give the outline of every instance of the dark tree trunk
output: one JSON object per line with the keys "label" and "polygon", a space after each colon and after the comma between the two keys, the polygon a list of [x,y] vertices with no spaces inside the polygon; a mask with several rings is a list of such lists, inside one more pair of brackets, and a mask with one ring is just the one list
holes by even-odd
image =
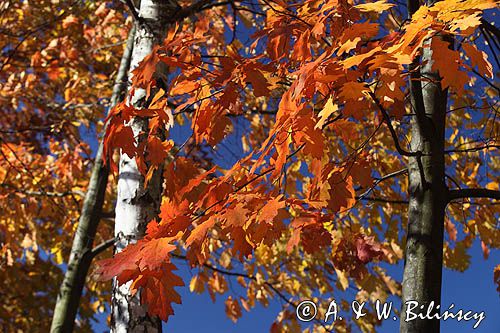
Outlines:
{"label": "dark tree trunk", "polygon": [[[411,152],[418,155],[409,157],[408,167],[409,187],[409,209],[402,296],[403,308],[401,314],[400,333],[434,333],[440,331],[440,323],[438,319],[412,319],[419,313],[425,314],[429,305],[434,301],[434,308],[440,304],[443,257],[444,217],[447,200],[447,188],[445,182],[444,140],[447,99],[447,91],[442,89],[439,74],[432,71],[432,52],[428,40],[421,57],[409,68],[412,72],[410,85],[411,103]],[[419,0],[408,0],[408,8],[410,16],[419,8]],[[414,304],[419,305],[413,308]]]}
{"label": "dark tree trunk", "polygon": [[[54,311],[51,327],[51,332],[72,332],[87,274],[93,257],[92,248],[101,214],[108,180],[109,170],[104,164],[102,158],[103,144],[101,140],[98,149],[92,170],[87,192],[84,199],[82,210],[73,242],[66,273],[62,282]],[[111,102],[111,109],[121,99],[126,91],[127,81],[132,52],[135,28],[129,34],[126,48],[122,57],[114,87]]]}

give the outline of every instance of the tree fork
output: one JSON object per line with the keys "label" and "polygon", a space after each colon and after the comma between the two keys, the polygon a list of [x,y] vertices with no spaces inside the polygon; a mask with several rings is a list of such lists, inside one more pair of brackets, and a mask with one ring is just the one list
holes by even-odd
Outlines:
{"label": "tree fork", "polygon": [[[103,142],[101,139],[96,155],[87,191],[85,195],[82,209],[72,246],[66,273],[62,282],[54,310],[51,326],[51,332],[69,332],[73,331],[75,319],[77,314],[81,296],[87,275],[93,256],[89,255],[92,250],[93,243],[101,216],[108,179],[109,171],[102,158],[103,148]],[[119,68],[113,89],[110,108],[114,107],[123,97],[126,90],[127,77],[131,59],[135,29],[133,27],[129,34],[124,52],[122,56]]]}
{"label": "tree fork", "polygon": [[[416,301],[418,306],[410,311],[414,314],[426,314],[428,306],[434,301],[434,310],[440,303],[442,278],[444,223],[445,209],[447,202],[447,188],[445,182],[445,162],[444,155],[447,96],[447,90],[442,90],[439,74],[432,71],[433,55],[430,46],[431,38],[423,48],[421,59],[417,59],[410,67],[410,89],[412,113],[411,122],[412,139],[410,145],[411,152],[421,152],[416,156],[409,156],[408,165],[409,193],[409,202],[408,221],[404,271],[402,287],[402,307],[400,325],[400,333],[436,333],[440,331],[440,319],[425,319],[417,318],[407,321],[408,302]],[[408,0],[409,18],[419,7],[419,1]],[[435,2],[430,1],[428,6]],[[415,318],[409,315],[408,319]]]}

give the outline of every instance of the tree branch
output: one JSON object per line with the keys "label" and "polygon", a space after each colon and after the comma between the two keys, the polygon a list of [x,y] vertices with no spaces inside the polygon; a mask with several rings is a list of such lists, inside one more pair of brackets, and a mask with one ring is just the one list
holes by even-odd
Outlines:
{"label": "tree branch", "polygon": [[104,242],[95,247],[91,250],[85,254],[87,255],[92,259],[98,255],[103,252],[110,247],[115,244],[118,239],[119,238],[115,237]]}
{"label": "tree branch", "polygon": [[448,193],[448,202],[456,199],[467,198],[488,198],[496,200],[500,200],[500,191],[481,188],[470,188],[466,189],[460,189],[450,190]]}
{"label": "tree branch", "polygon": [[472,72],[474,73],[485,81],[488,85],[494,89],[499,93],[500,93],[500,87],[497,86],[489,80],[483,75],[477,71],[473,68],[472,67]]}
{"label": "tree branch", "polygon": [[102,212],[100,216],[102,220],[103,219],[114,219],[115,217],[115,212],[113,211],[109,211],[107,212]]}
{"label": "tree branch", "polygon": [[407,156],[420,156],[422,155],[420,151],[415,152],[411,152],[407,151],[401,147],[397,134],[393,126],[392,125],[390,118],[387,112],[380,102],[376,97],[374,93],[370,91],[369,94],[375,103],[382,114],[385,122],[387,125],[394,142],[396,147],[396,149],[400,155]]}
{"label": "tree branch", "polygon": [[137,9],[133,3],[132,0],[124,0],[124,2],[129,9],[131,13],[131,14],[136,22],[140,22],[142,23],[141,19],[138,13]]}
{"label": "tree branch", "polygon": [[481,25],[482,27],[490,32],[499,40],[500,40],[500,29],[499,29],[487,21],[483,18],[480,19]]}
{"label": "tree branch", "polygon": [[230,1],[212,2],[212,0],[201,0],[189,6],[181,8],[171,17],[171,22],[178,22],[190,16],[205,10],[220,6],[225,6],[234,2],[235,1]]}
{"label": "tree branch", "polygon": [[86,195],[81,191],[74,191],[56,192],[40,191],[36,191],[26,190],[20,189],[10,184],[6,183],[1,183],[0,187],[7,188],[12,190],[12,192],[23,194],[29,196],[36,196],[57,197],[62,197],[76,195],[83,197]]}
{"label": "tree branch", "polygon": [[[379,178],[376,178],[374,184],[363,193],[359,196],[356,197],[357,200],[368,200],[367,197],[374,189],[376,187],[382,182],[388,179],[393,178],[399,176],[408,172],[407,168],[390,173]],[[377,200],[371,200],[374,201],[379,201]]]}
{"label": "tree branch", "polygon": [[362,197],[356,196],[355,198],[356,200],[360,200],[367,201],[384,203],[397,204],[409,204],[409,201],[405,200],[395,200],[383,198],[375,197]]}
{"label": "tree branch", "polygon": [[500,148],[500,145],[483,145],[485,146],[481,146],[463,149],[456,149],[446,150],[443,152],[447,154],[454,153],[462,153],[475,152],[483,150],[496,149]]}
{"label": "tree branch", "polygon": [[[494,39],[494,36],[491,36],[491,42],[489,35],[491,32],[485,31],[487,30],[482,27],[484,26],[480,26],[480,30],[486,42],[487,42],[488,46],[492,53],[494,57],[498,67],[500,67],[500,63],[498,58],[496,52],[493,47],[495,45],[496,46],[498,47],[498,45]],[[494,45],[493,44],[492,46],[492,40],[494,44],[495,43]]]}

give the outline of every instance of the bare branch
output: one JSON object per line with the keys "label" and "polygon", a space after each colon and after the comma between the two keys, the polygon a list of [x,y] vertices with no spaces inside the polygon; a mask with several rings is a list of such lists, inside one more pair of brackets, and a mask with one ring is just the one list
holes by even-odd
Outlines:
{"label": "bare branch", "polygon": [[483,150],[496,149],[500,148],[500,145],[483,145],[485,146],[481,146],[463,149],[459,149],[445,150],[444,152],[448,154],[453,153],[462,153],[475,152]]}
{"label": "bare branch", "polygon": [[133,16],[135,21],[137,22],[141,22],[141,19],[138,13],[137,9],[133,3],[132,0],[125,0],[124,3],[126,4],[130,11],[132,16]]}
{"label": "bare branch", "polygon": [[235,3],[232,1],[225,1],[217,2],[210,0],[200,0],[187,7],[179,8],[169,21],[174,22],[178,22],[186,18],[202,11],[210,9],[216,7],[224,6]]}
{"label": "bare branch", "polygon": [[95,247],[90,251],[86,253],[90,258],[94,258],[95,257],[116,243],[117,239],[116,237],[111,239],[110,239],[100,244]]}
{"label": "bare branch", "polygon": [[391,173],[384,176],[380,178],[376,178],[376,180],[372,186],[359,196],[356,197],[357,200],[367,200],[367,197],[373,190],[376,187],[382,182],[391,178],[399,176],[408,172],[408,169],[405,168]]}
{"label": "bare branch", "polygon": [[500,200],[500,191],[481,188],[467,188],[465,189],[460,189],[450,190],[448,193],[448,201],[463,198],[488,198],[496,200]]}
{"label": "bare branch", "polygon": [[33,191],[20,189],[10,184],[6,183],[1,183],[0,187],[11,189],[13,192],[27,195],[28,196],[36,196],[57,197],[62,197],[76,195],[84,197],[86,195],[81,191],[67,191],[63,192]]}
{"label": "bare branch", "polygon": [[500,87],[497,86],[493,83],[487,78],[483,75],[473,68],[472,67],[472,72],[474,73],[481,78],[490,86],[498,92],[496,93],[500,93]]}
{"label": "bare branch", "polygon": [[373,197],[361,197],[357,196],[356,199],[359,200],[367,201],[384,203],[397,204],[409,204],[409,201],[405,200],[395,200],[383,198]]}
{"label": "bare branch", "polygon": [[[481,26],[480,25],[480,30],[484,38],[494,57],[498,67],[500,67],[500,63],[496,53],[494,49],[493,48],[492,42],[490,40],[489,34],[492,32],[488,32]],[[492,35],[492,39],[495,44],[496,45],[495,41],[493,36]]]}
{"label": "bare branch", "polygon": [[500,40],[500,29],[499,29],[487,21],[483,18],[480,19],[481,23],[481,26],[485,29],[491,33],[499,40]]}
{"label": "bare branch", "polygon": [[101,218],[102,219],[114,219],[115,215],[115,214],[114,210],[113,212],[102,212],[100,216]]}
{"label": "bare branch", "polygon": [[369,94],[381,112],[383,116],[384,120],[387,125],[394,142],[395,143],[396,149],[400,155],[407,156],[420,156],[423,154],[419,151],[415,152],[411,152],[407,151],[401,147],[397,134],[393,126],[392,125],[390,118],[387,112],[380,102],[376,97],[374,93],[370,91]]}

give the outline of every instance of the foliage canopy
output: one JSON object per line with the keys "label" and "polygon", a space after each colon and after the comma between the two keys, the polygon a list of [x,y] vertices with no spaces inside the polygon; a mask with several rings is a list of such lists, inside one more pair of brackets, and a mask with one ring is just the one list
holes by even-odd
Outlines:
{"label": "foliage canopy", "polygon": [[[498,192],[498,88],[492,63],[497,67],[493,33],[485,28],[487,15],[494,15],[495,1],[451,0],[422,6],[407,20],[405,4],[388,1],[315,0],[299,1],[238,1],[220,2],[200,0],[198,7],[180,0],[181,8],[194,8],[192,12],[173,15],[167,37],[133,72],[130,95],[138,88],[147,89],[146,107],[137,110],[125,100],[110,111],[104,141],[105,156],[115,172],[118,151],[135,158],[147,183],[155,169],[163,169],[163,196],[159,215],[148,224],[145,237],[112,258],[101,260],[95,273],[101,281],[117,277],[121,284],[132,280],[132,290],[141,289],[141,301],[148,305],[148,311],[166,321],[173,314],[172,303],[182,302],[174,288],[185,284],[176,274],[176,260],[187,260],[196,274],[188,284],[191,292],[208,292],[212,298],[228,292],[226,314],[235,321],[259,302],[266,305],[273,296],[284,300],[283,309],[270,330],[276,333],[299,329],[294,306],[299,298],[326,300],[352,290],[358,300],[373,300],[401,294],[401,284],[386,273],[385,266],[402,260],[410,191],[406,177],[410,125],[409,81],[424,47],[433,50],[432,70],[438,71],[449,97],[446,115],[446,183],[449,188],[483,188]],[[100,133],[122,45],[133,22],[125,5],[114,2],[74,1],[6,2],[1,5],[2,62],[0,76],[1,137],[0,176],[0,233],[2,268],[0,275],[9,300],[0,309],[2,325],[28,329],[33,321],[46,327],[61,277],[61,265],[68,252],[92,163],[91,136]],[[500,244],[498,230],[499,206],[487,199],[453,200],[446,206],[444,265],[463,272],[470,262],[467,249],[479,238],[485,255]],[[85,330],[94,311],[105,304],[107,287],[90,279],[80,316]],[[360,325],[365,332],[380,324],[372,313],[362,321],[336,322],[336,331],[349,331],[351,325]],[[139,144],[128,124],[133,117],[148,118],[149,128]],[[232,295],[227,280],[235,278],[247,295]],[[102,241],[113,237],[109,223],[100,225],[98,237]],[[111,211],[115,192],[110,183],[104,211]],[[167,75],[157,68],[167,65]],[[421,77],[422,86],[431,79]],[[317,323],[317,331],[326,329]]]}

